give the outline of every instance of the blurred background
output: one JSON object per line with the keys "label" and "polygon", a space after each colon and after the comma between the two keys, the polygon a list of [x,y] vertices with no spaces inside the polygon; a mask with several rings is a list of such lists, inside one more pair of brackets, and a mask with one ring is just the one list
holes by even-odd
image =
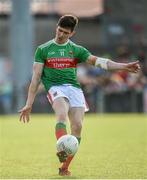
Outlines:
{"label": "blurred background", "polygon": [[[66,13],[73,13],[79,17],[79,25],[76,30],[76,33],[72,40],[77,43],[85,47],[95,55],[110,58],[118,62],[130,62],[134,60],[139,60],[141,65],[142,69],[138,74],[132,74],[124,72],[109,72],[83,64],[79,65],[78,70],[78,77],[85,95],[87,101],[90,107],[90,112],[104,113],[105,112],[132,112],[147,113],[147,20],[146,22],[147,13],[146,9],[147,5],[147,0],[60,0],[0,0],[0,114],[9,114],[16,113],[25,103],[27,97],[27,93],[32,74],[32,66],[34,59],[34,53],[37,46],[55,37],[55,30],[57,21],[60,16]],[[52,113],[52,109],[46,97],[46,93],[41,84],[33,107],[33,113]]]}

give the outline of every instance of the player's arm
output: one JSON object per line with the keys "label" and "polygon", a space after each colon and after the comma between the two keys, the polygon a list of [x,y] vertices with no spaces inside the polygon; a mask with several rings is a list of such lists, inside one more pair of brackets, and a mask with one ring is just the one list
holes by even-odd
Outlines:
{"label": "player's arm", "polygon": [[26,100],[26,105],[19,111],[20,113],[20,121],[27,122],[29,121],[29,116],[32,109],[32,107],[35,97],[37,93],[38,88],[40,83],[41,75],[42,74],[43,66],[45,64],[38,63],[34,63],[33,68],[33,73],[31,82],[29,87],[27,101]]}
{"label": "player's arm", "polygon": [[99,67],[103,69],[110,70],[122,70],[134,73],[136,73],[140,70],[140,66],[139,61],[135,61],[130,63],[118,63],[113,61],[109,59],[99,57],[91,55],[88,58],[87,62],[92,65],[95,65],[93,66]]}

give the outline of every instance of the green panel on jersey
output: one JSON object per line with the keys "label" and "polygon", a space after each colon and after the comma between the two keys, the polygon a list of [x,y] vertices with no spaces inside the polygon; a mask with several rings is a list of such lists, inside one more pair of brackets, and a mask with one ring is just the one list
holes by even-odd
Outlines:
{"label": "green panel on jersey", "polygon": [[52,69],[54,68],[48,69],[50,68],[44,68],[44,70],[42,76],[42,81],[44,85],[46,90],[47,90],[52,86],[66,84],[71,84],[76,87],[80,88],[80,85],[78,81],[77,80],[76,73],[77,69],[75,68],[58,69]]}

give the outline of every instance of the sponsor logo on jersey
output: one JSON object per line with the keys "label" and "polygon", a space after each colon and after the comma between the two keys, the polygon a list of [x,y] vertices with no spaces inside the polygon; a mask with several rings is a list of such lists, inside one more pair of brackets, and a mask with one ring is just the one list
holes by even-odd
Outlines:
{"label": "sponsor logo on jersey", "polygon": [[78,60],[79,59],[73,58],[66,58],[62,57],[64,58],[51,58],[47,59],[45,63],[45,67],[58,69],[71,68],[76,68]]}

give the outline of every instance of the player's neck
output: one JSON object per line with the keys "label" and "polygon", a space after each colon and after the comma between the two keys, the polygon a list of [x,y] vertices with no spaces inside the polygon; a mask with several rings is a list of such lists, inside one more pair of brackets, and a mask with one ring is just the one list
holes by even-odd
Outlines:
{"label": "player's neck", "polygon": [[61,40],[55,37],[55,39],[54,39],[57,44],[62,44],[60,45],[65,44],[69,41],[69,39],[65,40]]}

